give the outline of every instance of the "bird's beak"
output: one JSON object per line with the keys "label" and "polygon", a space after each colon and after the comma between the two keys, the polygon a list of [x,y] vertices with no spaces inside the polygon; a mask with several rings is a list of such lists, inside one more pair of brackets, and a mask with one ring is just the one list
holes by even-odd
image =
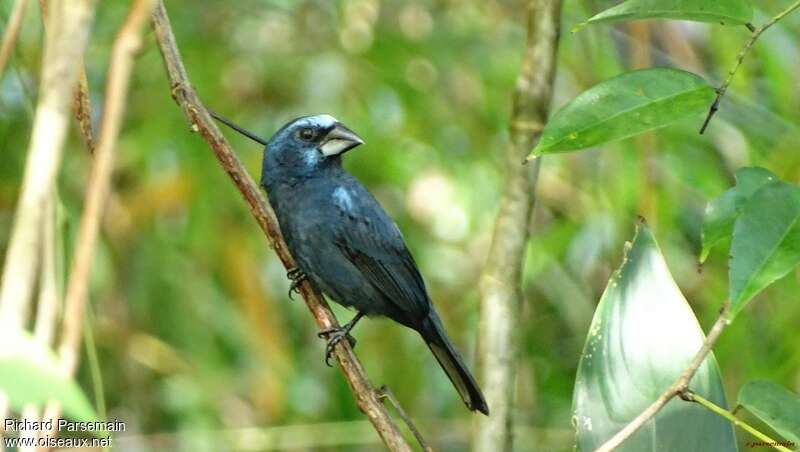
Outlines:
{"label": "bird's beak", "polygon": [[335,126],[324,138],[318,148],[323,155],[328,156],[337,155],[356,147],[364,143],[363,139],[354,132],[340,123],[337,122]]}

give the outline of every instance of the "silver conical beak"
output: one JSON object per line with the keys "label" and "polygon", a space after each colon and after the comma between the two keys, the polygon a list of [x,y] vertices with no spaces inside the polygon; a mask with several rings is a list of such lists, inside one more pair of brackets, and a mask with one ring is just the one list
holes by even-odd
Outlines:
{"label": "silver conical beak", "polygon": [[354,148],[364,143],[363,139],[354,132],[342,124],[337,122],[334,128],[327,134],[318,147],[321,153],[326,156],[330,156],[337,155]]}

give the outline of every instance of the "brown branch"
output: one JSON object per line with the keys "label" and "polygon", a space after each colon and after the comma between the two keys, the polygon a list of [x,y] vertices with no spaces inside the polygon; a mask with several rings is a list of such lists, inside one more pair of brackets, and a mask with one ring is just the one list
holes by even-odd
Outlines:
{"label": "brown branch", "polygon": [[3,35],[2,42],[0,45],[0,74],[1,76],[13,50],[14,46],[16,42],[27,5],[27,0],[16,0],[11,13]]}
{"label": "brown branch", "polygon": [[[169,78],[173,95],[191,126],[191,130],[200,133],[249,206],[250,210],[283,264],[288,270],[296,266],[289,252],[278,227],[274,213],[220,131],[216,126],[191,85],[180,55],[163,2],[159,1],[153,14],[153,27]],[[412,450],[392,420],[374,388],[370,384],[361,365],[347,341],[341,341],[334,347],[334,354],[355,397],[359,408],[367,417],[389,450],[396,451],[408,451]],[[300,291],[319,328],[324,330],[339,326],[323,297],[309,283],[305,282],[300,285]]]}
{"label": "brown branch", "polygon": [[527,38],[520,72],[516,80],[510,124],[510,142],[507,150],[506,173],[506,187],[500,203],[487,260],[480,278],[481,311],[479,345],[479,357],[482,367],[482,383],[492,416],[478,418],[473,450],[477,452],[509,451],[512,446],[513,409],[517,354],[517,343],[515,339],[522,297],[520,288],[524,254],[528,237],[529,221],[535,200],[534,191],[538,177],[540,158],[525,166],[524,159],[539,136],[547,117],[551,96],[558,44],[561,6],[561,0],[531,0],[528,6]]}
{"label": "brown branch", "polygon": [[594,452],[609,452],[618,447],[656,414],[672,399],[687,390],[690,381],[704,361],[721,334],[728,322],[729,302],[725,302],[718,318],[712,327],[702,346],[690,363],[673,384],[660,395],[653,403],[611,438],[598,448]]}
{"label": "brown branch", "polygon": [[704,133],[715,113],[719,110],[719,106],[722,98],[725,94],[735,75],[742,63],[744,59],[763,32],[800,7],[800,0],[798,0],[773,17],[766,23],[758,28],[749,23],[745,24],[747,28],[751,31],[751,37],[745,44],[739,53],[735,62],[722,85],[716,89],[716,96],[703,123],[699,131],[700,135]]}

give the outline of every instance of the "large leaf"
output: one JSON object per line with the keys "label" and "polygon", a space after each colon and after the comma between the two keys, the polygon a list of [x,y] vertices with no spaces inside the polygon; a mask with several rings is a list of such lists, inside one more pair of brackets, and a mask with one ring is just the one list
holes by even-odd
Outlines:
{"label": "large leaf", "polygon": [[[578,446],[583,451],[592,451],[610,438],[656,399],[682,372],[702,345],[705,338],[692,311],[673,280],[654,238],[648,228],[642,224],[627,251],[621,268],[612,276],[596,310],[578,367],[573,404]],[[710,445],[719,452],[737,450],[733,429],[729,422],[700,406],[675,398],[622,445],[618,450],[639,452],[656,451],[708,452]],[[721,406],[727,406],[719,370],[713,355],[709,355],[690,382],[691,389]]]}
{"label": "large leaf", "polygon": [[731,248],[731,259],[729,273],[729,288],[731,304],[731,319],[735,316],[753,296],[776,280],[784,276],[800,262],[800,188],[781,181],[775,181],[764,185],[754,193],[746,203],[741,214],[735,223]]}
{"label": "large leaf", "polygon": [[51,400],[58,401],[68,418],[80,421],[97,421],[97,416],[78,385],[70,378],[63,376],[59,368],[59,362],[52,352],[37,342],[27,333],[17,330],[0,332],[0,389],[7,394],[12,407],[20,411],[26,404],[43,404]]}
{"label": "large leaf", "polygon": [[589,147],[639,134],[646,131],[659,128],[683,119],[698,117],[708,110],[714,96],[714,90],[700,76],[684,71],[665,68],[654,68],[625,73],[601,83],[582,93],[553,115],[543,131],[542,136],[531,156],[575,150]]}
{"label": "large leaf", "polygon": [[774,383],[767,381],[752,381],[744,385],[740,390],[738,396],[738,403],[762,420],[782,436],[796,445],[800,445],[800,396]]}
{"label": "large leaf", "polygon": [[646,19],[667,19],[686,20],[717,23],[725,25],[743,25],[752,19],[753,12],[751,4],[744,0],[629,0],[608,9],[590,18],[584,23],[577,26],[573,31],[588,24],[607,22]]}
{"label": "large leaf", "polygon": [[745,204],[756,190],[767,183],[777,180],[777,176],[765,169],[757,167],[740,168],[736,173],[736,185],[710,202],[706,208],[702,233],[702,249],[700,257],[701,262],[705,261],[712,247],[720,241],[732,235],[735,222]]}

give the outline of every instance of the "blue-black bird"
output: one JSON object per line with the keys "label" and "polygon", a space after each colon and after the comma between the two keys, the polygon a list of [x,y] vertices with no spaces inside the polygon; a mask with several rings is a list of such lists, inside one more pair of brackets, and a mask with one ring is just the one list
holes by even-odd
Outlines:
{"label": "blue-black bird", "polygon": [[489,410],[483,394],[447,335],[428,294],[423,279],[398,227],[368,190],[342,167],[342,154],[364,143],[359,136],[329,115],[304,116],[289,122],[266,141],[214,113],[215,118],[252,139],[265,145],[261,183],[276,214],[281,231],[298,267],[289,272],[294,287],[306,277],[333,301],[357,311],[357,315],[340,329],[321,332],[321,337],[327,337],[326,363],[335,344],[345,338],[355,344],[349,333],[363,316],[385,316],[418,332],[424,340],[470,410],[476,410],[488,415]]}

